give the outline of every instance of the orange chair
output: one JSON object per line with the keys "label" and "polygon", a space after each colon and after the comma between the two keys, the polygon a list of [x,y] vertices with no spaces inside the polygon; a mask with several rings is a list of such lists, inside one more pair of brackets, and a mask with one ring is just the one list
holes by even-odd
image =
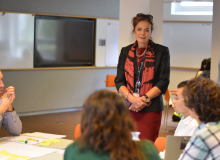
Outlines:
{"label": "orange chair", "polygon": [[74,138],[74,140],[76,140],[80,137],[81,133],[81,124],[78,124],[75,129]]}
{"label": "orange chair", "polygon": [[[114,81],[116,76],[117,75],[112,75],[109,74],[106,76],[106,80],[104,80],[106,83],[106,88],[109,87],[115,87],[116,86]],[[109,90],[116,93],[117,93],[117,90]]]}
{"label": "orange chair", "polygon": [[164,118],[164,125],[166,131],[167,126],[167,122],[169,110],[170,107],[171,109],[170,100],[170,92],[168,88],[167,89],[167,90],[165,94],[164,95],[164,99],[166,103],[166,106],[164,110],[165,111]]}
{"label": "orange chair", "polygon": [[164,119],[164,126],[165,130],[166,130],[168,126],[167,125],[168,116],[169,112],[169,108],[173,107],[172,106],[172,103],[170,95],[172,94],[172,95],[176,94],[176,91],[178,90],[169,90],[169,87],[164,95],[164,99],[166,102],[165,112]]}
{"label": "orange chair", "polygon": [[157,148],[158,152],[161,152],[165,150],[166,142],[166,137],[158,137],[154,143],[155,147]]}

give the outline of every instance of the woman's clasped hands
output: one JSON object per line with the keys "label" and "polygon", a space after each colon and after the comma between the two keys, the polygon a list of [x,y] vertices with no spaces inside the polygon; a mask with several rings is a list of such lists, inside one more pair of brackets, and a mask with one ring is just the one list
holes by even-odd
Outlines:
{"label": "woman's clasped hands", "polygon": [[129,108],[129,110],[136,112],[138,112],[142,110],[145,106],[147,106],[146,98],[144,96],[140,97],[134,97],[133,95],[133,98],[131,102],[132,104]]}

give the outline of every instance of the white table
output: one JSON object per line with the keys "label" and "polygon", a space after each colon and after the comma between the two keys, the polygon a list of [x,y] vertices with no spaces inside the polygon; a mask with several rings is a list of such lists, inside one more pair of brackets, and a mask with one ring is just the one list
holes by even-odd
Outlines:
{"label": "white table", "polygon": [[[56,148],[61,150],[65,150],[66,147],[70,145],[70,144],[74,142],[73,140],[62,139],[58,139],[62,141],[59,143],[53,143],[49,146],[40,146],[37,144],[33,145],[35,146],[49,148]],[[31,159],[33,160],[62,160],[64,159],[64,155],[60,153],[52,153],[50,154],[34,158]],[[10,143],[7,141],[3,141],[8,137],[3,137],[5,138],[0,138],[0,146],[1,144]]]}

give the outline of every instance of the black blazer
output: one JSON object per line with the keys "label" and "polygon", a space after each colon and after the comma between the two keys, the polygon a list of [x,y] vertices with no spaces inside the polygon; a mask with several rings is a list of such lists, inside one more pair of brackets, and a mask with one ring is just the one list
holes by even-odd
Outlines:
{"label": "black blazer", "polygon": [[[152,99],[151,101],[151,105],[141,110],[143,112],[150,112],[163,111],[164,107],[163,106],[163,101],[162,94],[166,94],[165,93],[168,87],[170,80],[170,56],[168,47],[163,46],[158,44],[156,44],[151,41],[154,49],[155,57],[155,68],[154,73],[153,86],[152,87],[156,86],[160,89],[162,93],[158,96]],[[126,59],[128,55],[128,53],[131,48],[132,44],[130,45],[122,48],[121,51],[119,58],[117,69],[117,75],[115,79],[115,83],[118,91],[121,86],[126,86],[126,82],[124,68]],[[137,75],[138,71],[135,58],[134,59],[134,73]]]}

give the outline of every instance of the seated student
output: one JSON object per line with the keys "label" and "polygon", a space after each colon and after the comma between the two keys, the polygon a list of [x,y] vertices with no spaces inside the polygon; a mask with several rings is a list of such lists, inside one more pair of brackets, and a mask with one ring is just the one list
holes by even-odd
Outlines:
{"label": "seated student", "polygon": [[194,159],[203,160],[215,160],[220,159],[220,101],[220,87],[216,83],[211,80],[207,78],[199,77],[200,78],[195,78],[189,81],[183,91],[183,95],[185,104],[190,110],[190,116],[195,119],[196,119],[199,125],[195,132],[195,135],[191,137],[179,159],[182,160],[196,160]]}
{"label": "seated student", "polygon": [[[187,84],[188,81],[183,81],[179,83],[177,87],[178,89],[173,100],[173,107],[175,112],[184,114],[179,122],[174,134],[174,136],[191,136],[193,135],[195,131],[198,126],[198,125],[197,121],[190,116],[190,109],[187,107],[186,107],[184,102],[182,93],[184,88]],[[164,152],[160,152],[160,157],[163,158],[164,158],[165,152],[164,150]]]}
{"label": "seated student", "polygon": [[193,135],[195,131],[198,126],[198,125],[197,121],[190,116],[190,109],[187,107],[186,107],[184,102],[182,93],[184,88],[187,84],[188,81],[184,81],[180,83],[179,83],[177,87],[178,89],[173,100],[173,107],[176,113],[182,113],[183,115],[175,131],[174,136],[191,136]]}
{"label": "seated student", "polygon": [[64,160],[70,160],[74,159],[81,160],[87,160],[85,159],[94,160],[122,160],[124,159],[128,160],[141,160],[145,159],[150,160],[160,160],[157,149],[152,142],[148,141],[132,141],[131,132],[135,130],[134,123],[129,114],[128,106],[126,102],[122,97],[117,94],[110,91],[105,90],[101,90],[96,92],[89,97],[86,101],[83,107],[82,113],[81,124],[81,135],[78,140],[77,140],[66,149],[64,156]]}
{"label": "seated student", "polygon": [[3,125],[8,132],[12,135],[15,136],[20,135],[22,128],[22,124],[19,118],[19,117],[11,105],[15,98],[14,87],[11,86],[5,89],[5,92],[3,96],[2,97],[4,85],[2,81],[3,76],[1,72],[0,70],[0,73],[0,108],[0,129],[2,125]]}
{"label": "seated student", "polygon": [[207,59],[206,63],[207,61],[205,69],[199,76],[200,77],[210,78],[210,74],[211,62],[211,58]]}
{"label": "seated student", "polygon": [[201,62],[201,66],[199,70],[196,74],[196,77],[198,77],[205,69],[207,63],[207,59],[203,59],[202,64]]}

